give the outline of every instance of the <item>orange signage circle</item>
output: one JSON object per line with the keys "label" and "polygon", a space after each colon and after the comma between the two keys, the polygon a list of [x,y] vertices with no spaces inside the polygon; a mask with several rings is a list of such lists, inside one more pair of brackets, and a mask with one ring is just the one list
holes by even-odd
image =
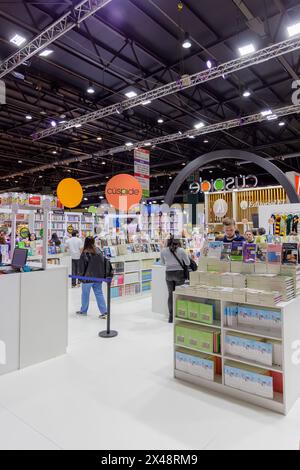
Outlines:
{"label": "orange signage circle", "polygon": [[59,200],[65,207],[70,208],[74,208],[80,205],[82,201],[83,197],[83,190],[81,184],[76,180],[72,178],[66,178],[61,181],[57,187],[57,196]]}
{"label": "orange signage circle", "polygon": [[130,207],[140,202],[142,198],[142,189],[141,185],[138,180],[134,177],[130,175],[126,174],[121,174],[115,176],[109,180],[106,186],[105,194],[107,200],[114,208],[125,211],[128,211]]}

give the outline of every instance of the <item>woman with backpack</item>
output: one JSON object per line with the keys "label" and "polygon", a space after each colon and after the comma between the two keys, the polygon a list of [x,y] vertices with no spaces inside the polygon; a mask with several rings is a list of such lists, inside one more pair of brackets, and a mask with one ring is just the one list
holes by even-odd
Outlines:
{"label": "woman with backpack", "polygon": [[82,286],[82,301],[81,310],[75,313],[79,315],[87,315],[88,309],[89,308],[90,294],[91,289],[93,289],[100,313],[99,318],[105,319],[107,316],[107,308],[102,289],[102,281],[98,281],[97,279],[107,279],[108,274],[112,275],[112,273],[107,273],[107,261],[102,253],[95,245],[95,239],[92,237],[86,237],[82,253],[79,262],[79,276],[88,279],[84,280],[81,280]]}
{"label": "woman with backpack", "polygon": [[173,323],[173,293],[177,285],[178,286],[184,284],[187,277],[187,273],[189,266],[190,268],[191,261],[184,249],[181,246],[180,240],[170,239],[167,247],[162,250],[161,255],[161,263],[166,266],[166,281],[168,289],[169,295],[168,299],[169,317],[169,323]]}

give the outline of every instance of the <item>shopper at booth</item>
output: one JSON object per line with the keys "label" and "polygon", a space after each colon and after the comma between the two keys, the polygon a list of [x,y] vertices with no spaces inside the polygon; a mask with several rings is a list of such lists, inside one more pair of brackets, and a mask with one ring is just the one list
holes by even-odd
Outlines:
{"label": "shopper at booth", "polygon": [[242,236],[237,231],[235,220],[230,218],[225,218],[223,221],[224,235],[223,242],[226,243],[231,243],[234,241],[245,241],[245,238]]}
{"label": "shopper at booth", "polygon": [[166,281],[168,289],[169,295],[168,299],[169,317],[169,323],[173,323],[173,293],[176,287],[177,286],[184,284],[185,280],[184,268],[190,266],[190,260],[187,254],[183,248],[181,248],[181,244],[179,240],[171,239],[168,243],[168,247],[164,248],[161,253],[161,263],[166,266]]}
{"label": "shopper at booth", "polygon": [[[72,276],[78,276],[79,272],[79,264],[81,253],[83,247],[83,243],[81,239],[77,237],[79,235],[78,231],[73,231],[72,233],[72,237],[67,240],[65,244],[66,250],[68,253],[69,251],[72,261]],[[72,278],[72,287],[76,287],[77,283],[77,279],[76,278]]]}
{"label": "shopper at booth", "polygon": [[99,249],[95,245],[95,239],[92,237],[86,237],[79,264],[79,276],[87,279],[82,281],[82,303],[80,311],[76,313],[80,315],[87,315],[89,307],[90,295],[91,288],[93,288],[97,303],[100,313],[99,317],[103,319],[107,317],[107,308],[102,289],[102,281],[97,281],[97,279],[102,279],[106,277],[105,266],[105,260],[103,255]]}
{"label": "shopper at booth", "polygon": [[245,241],[248,243],[255,243],[255,237],[252,230],[247,230],[245,233]]}

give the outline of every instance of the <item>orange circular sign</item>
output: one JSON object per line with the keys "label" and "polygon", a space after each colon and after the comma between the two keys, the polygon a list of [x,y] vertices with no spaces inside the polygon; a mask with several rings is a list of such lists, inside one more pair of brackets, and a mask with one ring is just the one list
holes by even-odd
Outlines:
{"label": "orange circular sign", "polygon": [[142,189],[141,185],[137,179],[130,175],[126,174],[121,174],[115,176],[109,180],[106,186],[105,194],[107,200],[114,208],[125,211],[128,211],[130,207],[140,202],[142,198]]}
{"label": "orange circular sign", "polygon": [[72,178],[66,178],[61,181],[57,187],[57,196],[59,200],[62,204],[68,208],[74,208],[78,206],[82,202],[83,196],[83,190],[81,184],[76,180]]}

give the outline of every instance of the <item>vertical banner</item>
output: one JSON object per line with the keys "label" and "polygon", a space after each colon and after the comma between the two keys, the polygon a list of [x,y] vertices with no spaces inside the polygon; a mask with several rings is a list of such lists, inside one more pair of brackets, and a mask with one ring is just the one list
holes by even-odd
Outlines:
{"label": "vertical banner", "polygon": [[135,149],[134,154],[134,175],[136,179],[140,182],[143,192],[143,197],[150,197],[150,151],[143,149]]}

